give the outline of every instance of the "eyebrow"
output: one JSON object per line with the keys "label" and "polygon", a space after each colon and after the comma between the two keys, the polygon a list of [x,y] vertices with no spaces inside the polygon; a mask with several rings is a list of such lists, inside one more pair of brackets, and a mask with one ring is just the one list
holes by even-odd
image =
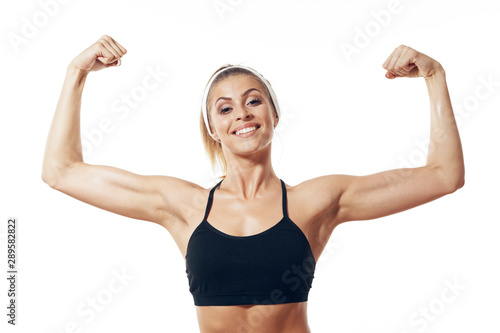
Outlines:
{"label": "eyebrow", "polygon": [[[262,94],[258,89],[254,88],[251,88],[249,89],[242,94],[241,97],[243,97],[249,93],[254,90]],[[219,97],[215,103],[215,106],[220,99],[227,100],[231,100],[231,98],[229,97]]]}

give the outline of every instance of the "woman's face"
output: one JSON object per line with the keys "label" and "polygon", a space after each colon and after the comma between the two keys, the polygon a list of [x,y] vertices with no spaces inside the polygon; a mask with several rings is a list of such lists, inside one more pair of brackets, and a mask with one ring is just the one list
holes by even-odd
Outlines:
{"label": "woman's face", "polygon": [[[263,85],[259,80],[247,75],[234,75],[218,83],[214,88],[212,96],[209,102],[210,122],[212,133],[216,140],[220,141],[223,146],[231,151],[237,152],[257,150],[268,145],[272,141],[274,128],[278,121],[273,109],[271,102]],[[238,130],[244,129],[243,133]]]}

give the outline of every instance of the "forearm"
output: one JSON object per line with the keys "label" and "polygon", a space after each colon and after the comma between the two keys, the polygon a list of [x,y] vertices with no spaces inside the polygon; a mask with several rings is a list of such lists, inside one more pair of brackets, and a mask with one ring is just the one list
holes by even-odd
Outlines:
{"label": "forearm", "polygon": [[75,162],[83,162],[80,132],[80,111],[82,94],[87,74],[80,71],[70,64],[67,68],[66,76],[55,112],[52,121],[46,143],[42,171],[42,179],[49,184],[54,181],[66,168]]}
{"label": "forearm", "polygon": [[458,188],[463,186],[464,178],[464,163],[461,142],[453,111],[446,82],[446,78],[444,69],[438,71],[430,77],[425,79],[430,100],[431,119],[430,140],[429,150],[427,160],[427,165],[433,167],[437,167],[443,180],[452,188]]}

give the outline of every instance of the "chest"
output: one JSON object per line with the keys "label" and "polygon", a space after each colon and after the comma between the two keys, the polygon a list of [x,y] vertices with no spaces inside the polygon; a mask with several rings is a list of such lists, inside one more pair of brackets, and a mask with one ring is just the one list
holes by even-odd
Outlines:
{"label": "chest", "polygon": [[249,200],[242,200],[226,197],[222,195],[217,196],[217,191],[215,191],[214,198],[206,219],[213,227],[227,234],[237,236],[245,236],[254,235],[264,231],[276,225],[284,216],[281,193],[268,197]]}

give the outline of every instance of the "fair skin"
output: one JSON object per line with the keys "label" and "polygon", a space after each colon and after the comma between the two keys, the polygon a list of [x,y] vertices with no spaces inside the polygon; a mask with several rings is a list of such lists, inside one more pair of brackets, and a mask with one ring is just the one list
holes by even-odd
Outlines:
{"label": "fair skin", "polygon": [[[373,219],[403,211],[436,199],[459,189],[464,183],[464,165],[460,139],[454,118],[443,69],[438,62],[422,53],[402,45],[394,50],[383,65],[388,79],[399,77],[419,77],[425,80],[430,100],[431,124],[431,141],[426,165],[422,167],[390,170],[366,176],[330,175],[314,178],[293,186],[287,186],[289,218],[304,232],[312,248],[314,257],[318,260],[334,228],[343,222]],[[86,78],[92,72],[113,66],[127,51],[111,37],[104,36],[68,64],[65,80],[46,143],[42,174],[42,179],[53,188],[84,202],[120,215],[159,224],[169,231],[184,259],[189,238],[203,218],[209,190],[198,185],[175,177],[156,175],[143,176],[110,166],[88,164],[83,161],[80,137],[80,109],[82,93]],[[273,170],[271,162],[271,148],[273,129],[277,122],[268,97],[257,80],[238,74],[223,81],[215,87],[209,110],[213,134],[221,143],[228,165],[227,177],[215,193],[208,220],[218,229],[231,235],[244,236],[255,234],[271,227],[282,218],[280,181]],[[264,333],[275,332],[305,333],[310,332],[307,320],[307,302],[288,304],[196,307],[201,332],[208,333],[232,330],[239,326],[251,331]],[[238,137],[232,134],[235,128],[249,122],[260,124],[259,130],[245,137]],[[246,95],[240,96],[250,88],[257,88]],[[217,101],[221,97],[231,98]]]}

